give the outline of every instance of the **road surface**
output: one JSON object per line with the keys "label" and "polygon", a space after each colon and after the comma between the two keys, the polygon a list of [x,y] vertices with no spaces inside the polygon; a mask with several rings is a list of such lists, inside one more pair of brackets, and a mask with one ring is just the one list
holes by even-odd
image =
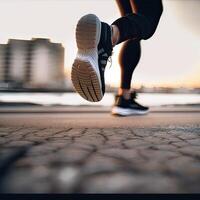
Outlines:
{"label": "road surface", "polygon": [[89,108],[85,107],[77,108],[68,107],[50,108],[37,108],[4,108],[0,109],[0,188],[1,192],[28,192],[41,193],[45,192],[56,193],[75,193],[77,192],[86,193],[171,193],[200,192],[200,111],[199,107],[153,108],[151,114],[144,116],[122,117],[114,117],[110,115],[108,108]]}

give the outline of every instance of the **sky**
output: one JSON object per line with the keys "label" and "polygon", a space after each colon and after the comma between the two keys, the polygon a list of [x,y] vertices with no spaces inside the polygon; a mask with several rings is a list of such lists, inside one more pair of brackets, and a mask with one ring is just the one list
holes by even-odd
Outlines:
{"label": "sky", "polygon": [[[200,1],[196,0],[163,0],[164,10],[160,23],[156,32],[152,38],[141,42],[142,46],[142,54],[141,59],[133,75],[132,83],[134,87],[138,87],[142,85],[149,87],[157,86],[182,87],[200,87],[200,28],[199,24],[200,18],[199,5],[200,7]],[[115,0],[0,0],[0,43],[6,43],[9,38],[22,39],[30,39],[34,37],[50,38],[52,42],[62,43],[65,48],[65,70],[68,76],[70,76],[71,67],[76,54],[75,27],[79,18],[84,15],[90,13],[96,14],[101,20],[111,24],[116,19],[120,16]],[[118,56],[121,46],[119,45],[114,48],[112,62],[112,66],[106,68],[106,83],[112,86],[119,86],[120,76],[120,68],[118,62]]]}

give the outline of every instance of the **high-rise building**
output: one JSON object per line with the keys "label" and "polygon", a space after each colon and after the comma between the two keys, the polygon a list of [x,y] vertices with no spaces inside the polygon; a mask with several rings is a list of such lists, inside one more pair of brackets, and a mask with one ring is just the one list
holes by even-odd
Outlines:
{"label": "high-rise building", "polygon": [[51,43],[49,39],[35,38],[31,40],[18,40],[10,39],[6,45],[0,45],[0,83],[9,83],[13,86],[18,86],[25,88],[36,88],[59,89],[63,89],[67,86],[65,85],[64,64],[64,49],[62,45],[58,43]]}
{"label": "high-rise building", "polygon": [[33,86],[40,87],[45,87],[47,84],[50,88],[51,87],[57,86],[58,87],[62,85],[62,82],[64,78],[64,52],[63,48],[61,44],[50,43],[49,40],[45,39],[33,39],[32,41],[30,61],[30,67],[31,65],[30,73],[29,84]]}

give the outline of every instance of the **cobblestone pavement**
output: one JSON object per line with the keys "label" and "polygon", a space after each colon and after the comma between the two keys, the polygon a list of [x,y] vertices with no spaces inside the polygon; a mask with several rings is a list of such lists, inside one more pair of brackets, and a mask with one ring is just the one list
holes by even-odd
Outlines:
{"label": "cobblestone pavement", "polygon": [[13,127],[1,126],[0,131],[0,186],[1,192],[31,192],[42,193],[44,192],[57,193],[79,192],[84,193],[128,193],[132,192],[137,193],[149,193],[200,192],[200,124],[186,124],[183,126],[177,125],[158,126],[154,126],[150,128],[96,128],[50,128],[28,127],[23,126]]}

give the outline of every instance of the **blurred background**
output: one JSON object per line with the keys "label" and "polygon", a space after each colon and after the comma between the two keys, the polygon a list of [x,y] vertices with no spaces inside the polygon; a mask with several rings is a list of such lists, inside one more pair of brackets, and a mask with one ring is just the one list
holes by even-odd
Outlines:
{"label": "blurred background", "polygon": [[[120,82],[120,68],[118,62],[118,56],[121,45],[117,46],[114,50],[112,66],[106,68],[106,75],[107,93],[101,102],[95,103],[89,103],[76,94],[71,83],[70,73],[72,64],[76,54],[75,28],[77,22],[81,16],[90,13],[96,14],[101,20],[111,24],[116,19],[120,16],[117,5],[114,0],[26,0],[0,0],[0,22],[1,26],[0,37],[0,105],[3,106],[11,104],[13,105],[30,103],[40,105],[96,105],[111,106],[116,92]],[[146,41],[142,41],[142,56],[139,64],[135,71],[132,81],[132,87],[139,93],[138,100],[142,103],[151,106],[186,104],[199,105],[200,103],[200,28],[199,24],[200,18],[200,1],[196,0],[163,0],[164,11],[158,28],[154,36],[150,39]]]}

